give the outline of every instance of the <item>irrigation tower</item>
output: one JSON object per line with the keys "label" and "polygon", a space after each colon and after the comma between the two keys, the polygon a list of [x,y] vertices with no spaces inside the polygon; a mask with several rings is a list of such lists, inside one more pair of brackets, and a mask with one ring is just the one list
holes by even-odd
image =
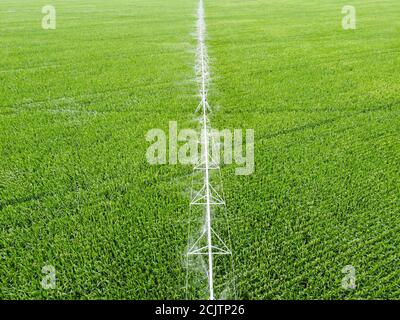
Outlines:
{"label": "irrigation tower", "polygon": [[[211,110],[207,100],[209,80],[208,56],[205,41],[205,26],[203,0],[199,0],[199,5],[197,15],[197,37],[196,66],[196,75],[199,88],[199,95],[200,101],[195,113],[200,113],[200,122],[201,130],[200,134],[201,156],[198,163],[194,168],[192,187],[192,198],[190,204],[189,229],[189,245],[187,255],[187,261],[188,273],[197,271],[205,276],[207,283],[206,291],[200,277],[187,277],[187,287],[192,288],[191,292],[192,297],[204,298],[207,290],[207,297],[211,300],[232,297],[233,292],[230,288],[233,281],[233,266],[232,251],[222,238],[226,236],[230,242],[227,221],[226,206],[223,194],[219,161],[213,159],[211,150],[213,143],[220,143],[214,141],[211,132],[211,125],[208,116]],[[228,263],[222,259],[217,259],[216,256],[228,256]]]}

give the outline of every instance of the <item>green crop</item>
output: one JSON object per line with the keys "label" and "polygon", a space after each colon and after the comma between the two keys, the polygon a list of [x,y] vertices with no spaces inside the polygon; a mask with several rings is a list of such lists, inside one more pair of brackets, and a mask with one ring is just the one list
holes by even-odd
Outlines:
{"label": "green crop", "polygon": [[[194,70],[196,41],[194,37],[197,0],[173,0],[53,1],[57,12],[57,29],[48,31],[41,28],[43,1],[20,1],[2,0],[0,9],[0,299],[177,299],[185,297],[185,252],[188,238],[187,224],[192,166],[150,165],[146,159],[146,132],[154,127],[168,131],[168,121],[177,121],[180,128],[198,128],[194,114],[198,101]],[[222,171],[232,242],[238,299],[398,299],[400,295],[400,138],[400,39],[399,0],[352,0],[357,10],[357,30],[342,30],[342,5],[339,1],[261,0],[205,0],[208,51],[212,75],[209,100],[214,109],[211,119],[217,129],[255,129],[255,172],[249,176],[235,176],[235,166],[225,165]],[[41,286],[42,266],[53,265],[56,270],[56,288],[47,290]],[[341,285],[345,265],[355,266],[356,290],[344,290]]]}

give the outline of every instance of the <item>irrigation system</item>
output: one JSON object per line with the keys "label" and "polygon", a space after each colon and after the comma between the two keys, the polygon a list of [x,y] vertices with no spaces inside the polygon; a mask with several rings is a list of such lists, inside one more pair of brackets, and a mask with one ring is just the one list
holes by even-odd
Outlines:
{"label": "irrigation system", "polygon": [[220,170],[219,163],[214,160],[210,153],[212,143],[211,126],[208,114],[212,111],[207,100],[209,80],[209,70],[207,48],[205,42],[206,28],[204,14],[204,7],[203,0],[199,0],[197,15],[197,33],[196,72],[197,80],[199,87],[199,92],[200,102],[195,112],[201,113],[200,123],[201,125],[200,142],[201,146],[201,156],[198,164],[194,167],[194,171],[200,171],[202,175],[202,185],[199,191],[192,190],[192,198],[190,206],[201,206],[204,217],[204,223],[200,237],[190,246],[187,255],[202,255],[206,257],[207,261],[207,268],[206,273],[208,281],[208,294],[210,300],[214,300],[216,296],[214,288],[215,273],[214,268],[214,255],[233,255],[229,248],[213,228],[213,218],[214,208],[218,206],[225,206],[224,198],[219,194],[215,185],[213,186],[210,178],[212,170]]}

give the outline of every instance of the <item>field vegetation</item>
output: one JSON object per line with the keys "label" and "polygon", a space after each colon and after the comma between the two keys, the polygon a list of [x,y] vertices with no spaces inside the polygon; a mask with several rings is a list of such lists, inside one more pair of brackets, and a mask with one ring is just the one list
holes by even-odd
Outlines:
{"label": "field vegetation", "polygon": [[[0,7],[0,299],[176,299],[185,297],[185,258],[191,167],[178,165],[152,166],[146,160],[146,132],[154,127],[168,131],[168,121],[177,121],[180,128],[196,128],[197,87],[194,79],[196,0],[133,0],[53,1],[57,11],[57,30],[43,30],[41,26],[43,1],[21,0],[2,0]],[[398,299],[400,295],[400,138],[400,2],[395,0],[354,0],[351,4],[357,8],[357,30],[343,30],[341,25],[343,1],[297,0],[205,0],[208,51],[211,59],[212,81],[209,101],[215,110],[211,119],[214,127],[221,129],[255,129],[255,173],[249,176],[235,176],[235,166],[224,166],[222,172],[232,238],[238,299]],[[55,266],[57,279],[55,290],[44,290],[40,283],[44,275],[41,271],[44,265]],[[355,266],[357,280],[356,290],[344,290],[341,285],[345,265]]]}

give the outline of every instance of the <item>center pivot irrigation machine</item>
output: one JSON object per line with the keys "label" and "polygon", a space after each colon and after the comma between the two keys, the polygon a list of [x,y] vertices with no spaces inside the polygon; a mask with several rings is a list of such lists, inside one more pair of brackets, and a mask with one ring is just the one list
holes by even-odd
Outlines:
{"label": "center pivot irrigation machine", "polygon": [[199,87],[200,102],[195,114],[201,113],[200,121],[201,131],[200,135],[201,155],[199,162],[194,168],[193,173],[189,220],[189,239],[187,255],[187,271],[186,286],[187,298],[200,299],[227,299],[236,297],[233,261],[226,206],[224,198],[219,162],[212,157],[210,150],[214,142],[211,132],[211,126],[208,114],[212,111],[207,99],[210,76],[209,67],[209,62],[205,40],[206,30],[203,0],[199,0],[197,16],[197,31],[196,76]]}

